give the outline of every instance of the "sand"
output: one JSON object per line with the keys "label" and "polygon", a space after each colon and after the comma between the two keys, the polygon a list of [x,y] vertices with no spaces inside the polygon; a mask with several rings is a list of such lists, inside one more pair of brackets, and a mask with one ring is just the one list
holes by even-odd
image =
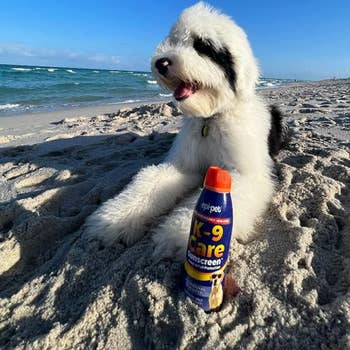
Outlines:
{"label": "sand", "polygon": [[244,246],[235,241],[231,256],[230,272],[242,290],[235,298],[227,298],[220,312],[206,314],[184,296],[181,286],[181,264],[169,261],[154,262],[151,257],[154,248],[149,235],[129,249],[120,244],[103,249],[97,242],[89,243],[82,238],[81,226],[88,215],[103,202],[121,190],[142,166],[161,162],[170,146],[181,123],[181,117],[171,104],[157,104],[111,110],[109,114],[91,116],[86,113],[74,115],[64,112],[50,124],[47,118],[40,124],[20,125],[23,117],[12,117],[13,124],[0,123],[0,316],[0,349],[253,349],[350,349],[350,156],[350,79],[296,84],[286,87],[260,91],[270,102],[278,104],[287,115],[293,134],[290,146],[279,154],[276,165],[277,189],[269,209],[257,225],[258,239]]}

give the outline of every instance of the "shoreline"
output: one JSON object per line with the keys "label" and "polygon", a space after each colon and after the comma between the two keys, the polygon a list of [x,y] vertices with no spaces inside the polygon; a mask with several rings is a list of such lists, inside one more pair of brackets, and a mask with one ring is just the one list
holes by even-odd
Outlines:
{"label": "shoreline", "polygon": [[[13,130],[28,126],[28,124],[38,126],[43,126],[53,122],[57,122],[65,118],[74,118],[83,117],[90,118],[102,114],[114,113],[125,108],[133,108],[145,105],[150,105],[172,102],[172,97],[166,97],[149,100],[130,102],[119,102],[104,104],[100,104],[85,106],[61,108],[56,110],[52,110],[36,112],[11,114],[7,115],[0,115],[0,135],[3,134],[4,129]],[[258,94],[265,96],[272,92],[300,86],[335,83],[341,83],[350,79],[350,78],[340,78],[338,79],[328,79],[316,81],[299,81],[290,83],[286,85],[273,87],[263,87],[257,89]]]}
{"label": "shoreline", "polygon": [[[133,102],[122,102],[98,103],[85,106],[80,106],[45,110],[44,111],[30,112],[23,112],[17,113],[15,112],[3,115],[2,113],[0,116],[0,129],[2,123],[8,124],[7,118],[13,120],[21,117],[28,118],[32,118],[41,117],[47,120],[49,116],[53,118],[52,121],[56,121],[56,115],[60,113],[67,117],[73,117],[75,112],[79,114],[85,113],[87,116],[91,116],[95,113],[112,113],[120,108],[129,108],[147,104],[164,103],[168,102],[172,100],[172,96],[166,96],[162,97],[160,96],[155,99],[136,100]],[[277,89],[281,89],[308,84],[319,84],[333,82],[342,82],[350,79],[350,78],[322,79],[324,80],[300,80],[291,82],[285,85],[269,87],[271,86],[257,87],[257,92],[262,94],[267,91],[272,91]],[[267,78],[271,80],[275,78]]]}
{"label": "shoreline", "polygon": [[[103,99],[99,99],[93,102],[78,102],[67,104],[59,103],[57,100],[57,105],[47,105],[47,100],[42,96],[40,97],[41,103],[32,105],[25,107],[30,102],[19,102],[15,95],[12,100],[10,97],[0,103],[0,124],[2,118],[13,117],[20,115],[24,116],[38,114],[45,114],[58,111],[64,111],[73,109],[88,108],[93,108],[101,106],[116,105],[125,105],[137,103],[152,103],[153,101],[162,102],[171,98],[172,93],[161,90],[159,90],[157,95],[145,96],[143,94],[149,92],[149,82],[156,83],[154,80],[150,81],[151,77],[143,77],[147,83],[145,88],[135,92],[133,96],[119,96],[117,92],[115,96],[109,95],[108,100]],[[262,90],[273,89],[291,85],[297,82],[301,83],[304,81],[295,81],[291,79],[287,81],[286,79],[265,78],[261,77],[257,86],[257,91]],[[146,74],[150,75],[152,73],[134,72],[135,73],[130,72],[130,78],[128,79],[137,78]],[[77,91],[79,90],[81,84],[85,83],[77,81],[79,82],[65,82],[69,85],[67,89],[72,92],[70,84],[78,84]],[[84,97],[87,93],[86,87],[82,85],[81,90],[82,97]],[[32,71],[38,68],[31,67]],[[45,87],[41,91],[45,92]],[[30,94],[32,92],[25,92]]]}
{"label": "shoreline", "polygon": [[[40,143],[51,139],[55,134],[59,134],[61,138],[73,138],[76,136],[90,134],[92,128],[87,128],[88,120],[99,118],[103,119],[103,115],[108,115],[117,114],[121,111],[127,109],[136,109],[135,113],[138,113],[137,108],[143,106],[147,110],[151,106],[172,102],[172,98],[169,97],[150,101],[143,101],[109,104],[101,104],[83,107],[77,107],[44,112],[18,114],[0,117],[0,147]],[[330,86],[346,84],[350,79],[336,79],[334,80],[308,81],[306,82],[295,82],[279,87],[266,87],[258,90],[258,94],[262,96],[271,104],[278,103],[287,117],[293,115],[298,119],[299,117],[295,115],[296,112],[294,107],[298,104],[297,102],[286,105],[282,102],[280,103],[275,99],[279,95],[287,96],[285,92],[301,89],[312,89],[324,86]],[[315,104],[314,108],[302,108],[299,112],[307,116],[309,112],[317,112],[324,107]],[[80,127],[67,126],[72,120]],[[119,129],[114,129],[103,128],[103,130],[108,129],[112,135]]]}
{"label": "shoreline", "polygon": [[125,108],[132,108],[144,105],[169,102],[169,98],[163,98],[165,99],[140,101],[134,102],[127,102],[103,104],[98,104],[89,106],[77,107],[70,107],[62,109],[29,113],[23,113],[0,116],[0,131],[5,128],[14,128],[24,126],[29,122],[37,122],[41,124],[46,124],[49,122],[56,122],[62,119],[67,118],[83,116],[86,117],[92,117],[99,114],[103,114],[114,113],[119,110]]}

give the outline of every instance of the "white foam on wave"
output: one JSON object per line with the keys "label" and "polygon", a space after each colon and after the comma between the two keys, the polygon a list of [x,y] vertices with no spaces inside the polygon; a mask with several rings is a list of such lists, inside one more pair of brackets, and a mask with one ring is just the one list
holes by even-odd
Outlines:
{"label": "white foam on wave", "polygon": [[287,82],[282,80],[276,79],[270,79],[266,78],[268,79],[260,79],[257,86],[257,89],[278,88],[276,87],[282,86],[287,84]]}
{"label": "white foam on wave", "polygon": [[12,109],[17,108],[21,105],[19,104],[2,104],[4,105],[0,105],[0,110]]}
{"label": "white foam on wave", "polygon": [[138,99],[127,99],[129,100],[125,100],[117,102],[110,102],[106,104],[108,105],[118,105],[128,103],[132,103],[141,102],[144,100]]}
{"label": "white foam on wave", "polygon": [[95,73],[99,73],[99,71],[97,70],[92,71]]}
{"label": "white foam on wave", "polygon": [[147,77],[150,75],[146,73],[131,73],[132,75],[137,76],[142,76]]}
{"label": "white foam on wave", "polygon": [[118,71],[110,70],[112,71],[108,71],[113,74],[117,74],[120,72]]}
{"label": "white foam on wave", "polygon": [[54,68],[48,68],[47,71],[50,72],[54,72],[58,69]]}
{"label": "white foam on wave", "polygon": [[147,83],[150,84],[154,85],[157,84],[156,80],[147,80]]}
{"label": "white foam on wave", "polygon": [[20,71],[25,72],[33,70],[29,68],[18,67],[14,67],[16,68],[10,68],[15,71]]}
{"label": "white foam on wave", "polygon": [[78,82],[74,82],[75,85],[80,85],[80,83]]}
{"label": "white foam on wave", "polygon": [[143,101],[138,99],[132,100],[134,99],[128,99],[130,100],[126,100],[119,102],[122,103],[131,103],[139,102]]}
{"label": "white foam on wave", "polygon": [[76,72],[70,69],[65,70],[70,73],[75,74]]}
{"label": "white foam on wave", "polygon": [[170,94],[159,93],[158,95],[162,97],[168,97],[172,96],[171,92]]}

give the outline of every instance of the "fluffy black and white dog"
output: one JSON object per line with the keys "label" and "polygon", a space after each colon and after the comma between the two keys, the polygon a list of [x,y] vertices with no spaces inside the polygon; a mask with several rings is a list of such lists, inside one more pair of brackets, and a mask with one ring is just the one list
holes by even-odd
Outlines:
{"label": "fluffy black and white dog", "polygon": [[263,214],[269,203],[274,190],[274,183],[272,175],[273,159],[285,141],[288,129],[283,125],[280,113],[276,108],[269,108],[257,94],[255,88],[260,72],[244,31],[228,17],[207,5],[201,2],[183,11],[167,38],[158,47],[152,61],[152,70],[160,85],[173,92],[177,104],[186,116],[181,130],[164,162],[157,166],[150,166],[142,169],[124,191],[104,204],[88,218],[86,228],[88,236],[99,238],[109,245],[118,240],[130,245],[143,237],[149,226],[161,215],[168,213],[162,221],[152,229],[156,257],[184,258],[192,214],[207,168],[212,165],[219,166],[229,171],[232,176],[232,196],[235,207],[235,223],[234,238],[244,242],[253,238],[254,222]]}

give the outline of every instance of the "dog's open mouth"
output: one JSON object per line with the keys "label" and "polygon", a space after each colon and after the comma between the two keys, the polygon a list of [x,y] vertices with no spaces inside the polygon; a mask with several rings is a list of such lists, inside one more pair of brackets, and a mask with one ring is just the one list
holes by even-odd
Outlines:
{"label": "dog's open mouth", "polygon": [[189,97],[195,93],[199,88],[200,87],[198,83],[196,82],[180,82],[180,83],[176,88],[174,92],[174,96],[177,101],[180,101],[185,99]]}

